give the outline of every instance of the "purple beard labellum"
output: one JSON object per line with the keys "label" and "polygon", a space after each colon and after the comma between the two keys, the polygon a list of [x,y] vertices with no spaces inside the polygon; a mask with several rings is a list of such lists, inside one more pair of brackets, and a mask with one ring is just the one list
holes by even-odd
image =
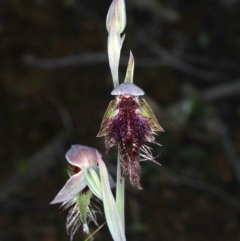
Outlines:
{"label": "purple beard labellum", "polygon": [[137,114],[136,111],[139,107],[136,101],[134,101],[133,97],[128,97],[128,98],[121,96],[118,105],[115,107],[120,111],[117,115],[109,124],[109,133],[106,137],[108,143],[110,139],[110,143],[106,145],[110,147],[113,143],[112,142],[118,143],[120,147],[121,165],[121,175],[125,176],[129,175],[131,184],[141,189],[140,182],[140,177],[141,169],[139,160],[140,158],[140,149],[144,144],[146,140],[146,136],[151,130],[146,119]]}
{"label": "purple beard labellum", "polygon": [[140,178],[141,173],[140,160],[145,159],[154,161],[150,148],[146,146],[146,142],[150,142],[155,143],[154,134],[158,131],[163,131],[147,103],[139,96],[134,96],[129,94],[117,95],[115,100],[111,102],[104,116],[98,136],[105,136],[105,142],[107,150],[115,145],[119,145],[120,151],[121,173],[122,178],[128,176],[132,185],[140,189],[141,189]]}

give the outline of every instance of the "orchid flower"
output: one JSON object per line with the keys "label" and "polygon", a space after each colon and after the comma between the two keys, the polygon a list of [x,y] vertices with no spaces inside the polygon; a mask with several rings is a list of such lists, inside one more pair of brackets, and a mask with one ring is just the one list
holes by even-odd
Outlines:
{"label": "orchid flower", "polygon": [[131,184],[141,190],[140,177],[141,173],[140,160],[148,160],[155,161],[150,148],[146,144],[147,142],[156,144],[154,135],[158,132],[163,131],[162,127],[161,127],[151,109],[147,103],[142,97],[144,93],[142,89],[132,83],[124,82],[114,89],[111,94],[115,96],[115,99],[111,101],[104,115],[98,136],[99,137],[104,136],[107,150],[117,144],[120,148],[121,174],[122,177],[129,176]]}
{"label": "orchid flower", "polygon": [[[154,160],[150,147],[146,145],[147,142],[156,144],[155,137],[156,132],[161,132],[163,129],[158,122],[150,107],[142,97],[145,94],[143,90],[133,83],[134,65],[134,59],[132,54],[130,51],[130,55],[124,83],[119,85],[118,74],[119,59],[122,45],[124,38],[121,38],[121,34],[125,27],[126,23],[125,3],[124,0],[113,0],[107,16],[106,25],[109,34],[108,37],[108,49],[109,63],[113,79],[114,89],[111,93],[116,98],[111,101],[105,113],[97,137],[105,137],[105,143],[107,150],[115,145],[119,147],[120,153],[120,171],[121,181],[123,181],[125,176],[129,176],[131,184],[141,189],[140,179],[141,173],[140,160]],[[117,190],[119,185],[117,182]]]}
{"label": "orchid flower", "polygon": [[91,203],[91,201],[94,196],[103,202],[104,212],[108,226],[114,240],[119,241],[125,241],[125,236],[123,226],[111,189],[115,185],[111,177],[108,173],[104,162],[101,157],[100,153],[95,149],[90,147],[79,145],[73,145],[66,154],[66,158],[70,166],[69,172],[70,178],[52,201],[51,204],[61,203],[61,207],[68,210],[66,226],[67,231],[70,236],[71,240],[80,226],[82,226],[84,232],[89,234],[89,229],[88,224],[91,220],[96,225],[98,225],[96,215],[98,211]]}

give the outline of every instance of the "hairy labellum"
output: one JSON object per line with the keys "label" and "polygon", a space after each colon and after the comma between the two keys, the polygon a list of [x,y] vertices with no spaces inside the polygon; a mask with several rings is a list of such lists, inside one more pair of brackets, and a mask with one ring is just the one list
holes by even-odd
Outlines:
{"label": "hairy labellum", "polygon": [[[131,184],[141,189],[140,180],[141,169],[140,164],[140,160],[143,159],[153,160],[154,159],[151,153],[150,148],[146,146],[146,142],[150,142],[155,143],[154,134],[158,131],[163,131],[152,111],[144,99],[140,97],[144,92],[139,91],[140,88],[136,86],[131,86],[131,90],[137,91],[135,95],[131,95],[125,90],[125,86],[119,85],[118,90],[111,92],[116,96],[115,100],[111,101],[104,116],[98,136],[104,136],[107,149],[115,145],[119,145],[120,149],[121,167],[121,173],[122,177],[129,176]],[[124,89],[124,94],[121,93]]]}
{"label": "hairy labellum", "polygon": [[92,193],[87,187],[73,199],[67,202],[64,202],[61,206],[62,209],[68,211],[66,225],[67,232],[70,236],[71,240],[72,240],[74,235],[80,226],[82,226],[84,232],[88,234],[89,234],[89,229],[88,224],[91,220],[97,226],[99,225],[98,224],[96,220],[96,212],[98,212],[98,210],[93,208],[90,202],[92,198]]}

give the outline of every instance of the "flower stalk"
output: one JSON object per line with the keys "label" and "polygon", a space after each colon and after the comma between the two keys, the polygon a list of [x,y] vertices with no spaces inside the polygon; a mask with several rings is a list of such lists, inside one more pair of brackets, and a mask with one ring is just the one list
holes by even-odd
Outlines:
{"label": "flower stalk", "polygon": [[119,210],[120,215],[122,222],[124,230],[125,230],[125,182],[124,178],[121,177],[121,167],[120,154],[120,150],[118,150],[117,165],[117,172],[116,189],[116,203]]}
{"label": "flower stalk", "polygon": [[[113,0],[111,4],[107,15],[106,22],[106,26],[108,33],[108,52],[109,64],[112,76],[114,89],[119,86],[119,64],[122,45],[126,36],[124,34],[121,38],[122,33],[125,28],[126,24],[126,9],[124,0]],[[125,189],[125,184],[124,179],[121,174],[120,154],[120,150],[118,149],[117,167],[116,194],[116,201],[124,228],[125,230],[125,193],[124,195]]]}

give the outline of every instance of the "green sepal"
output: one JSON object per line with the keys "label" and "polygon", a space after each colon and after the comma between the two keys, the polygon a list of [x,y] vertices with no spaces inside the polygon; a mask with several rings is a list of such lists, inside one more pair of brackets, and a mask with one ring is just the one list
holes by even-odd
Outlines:
{"label": "green sepal", "polygon": [[140,115],[144,116],[144,117],[148,118],[149,122],[150,122],[150,126],[152,130],[153,131],[157,131],[161,132],[164,131],[163,129],[158,122],[157,119],[154,114],[152,110],[148,104],[147,103],[145,99],[141,98],[139,98],[140,106],[139,110],[138,110]]}
{"label": "green sepal", "polygon": [[101,124],[99,134],[98,132],[97,137],[101,137],[106,135],[107,121],[116,116],[117,112],[117,111],[115,107],[115,100],[112,100],[109,104],[107,108],[103,117],[102,123]]}

